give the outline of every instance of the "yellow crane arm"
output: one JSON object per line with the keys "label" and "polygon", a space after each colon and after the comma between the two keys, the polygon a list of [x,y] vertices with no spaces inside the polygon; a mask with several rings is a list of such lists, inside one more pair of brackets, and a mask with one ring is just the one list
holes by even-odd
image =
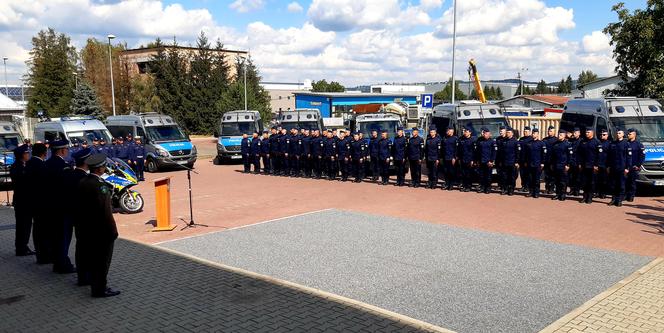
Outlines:
{"label": "yellow crane arm", "polygon": [[474,86],[477,93],[479,99],[481,103],[486,103],[487,101],[481,85],[479,74],[477,70],[476,63],[474,59],[471,59],[469,62],[470,67],[469,69],[471,73],[473,80]]}

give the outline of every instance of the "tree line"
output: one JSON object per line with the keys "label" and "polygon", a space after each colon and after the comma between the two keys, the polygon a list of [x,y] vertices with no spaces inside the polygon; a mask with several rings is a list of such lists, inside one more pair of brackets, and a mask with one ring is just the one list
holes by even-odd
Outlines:
{"label": "tree line", "polygon": [[[116,113],[121,114],[149,112],[160,112],[171,116],[190,134],[213,134],[222,114],[227,111],[244,109],[244,79],[246,70],[248,109],[259,111],[263,119],[271,120],[270,97],[260,84],[261,79],[258,68],[250,57],[230,59],[222,52],[224,46],[218,39],[213,45],[202,31],[193,50],[180,48],[176,40],[168,44],[164,43],[158,38],[147,46],[158,51],[147,64],[147,75],[131,75],[129,64],[121,60],[120,53],[128,48],[126,44],[120,43],[111,46],[111,54],[115,92]],[[49,117],[59,117],[67,115],[91,115],[102,119],[112,113],[112,96],[110,84],[109,47],[107,43],[93,38],[88,39],[85,46],[78,53],[68,36],[51,28],[41,31],[33,37],[28,66],[27,82],[33,89],[28,101],[27,115],[34,117],[40,114]]]}

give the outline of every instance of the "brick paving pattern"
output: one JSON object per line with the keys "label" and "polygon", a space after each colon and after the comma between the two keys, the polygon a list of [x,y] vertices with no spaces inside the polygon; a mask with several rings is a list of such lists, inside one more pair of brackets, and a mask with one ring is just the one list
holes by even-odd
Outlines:
{"label": "brick paving pattern", "polygon": [[664,260],[660,259],[658,263],[609,295],[601,299],[566,323],[545,331],[552,332],[664,332]]}
{"label": "brick paving pattern", "polygon": [[[121,295],[106,299],[89,298],[89,287],[75,287],[75,275],[56,275],[50,272],[51,266],[36,266],[33,257],[13,257],[13,229],[6,223],[0,222],[4,228],[0,230],[0,332],[144,332],[148,331],[181,332],[189,331],[256,332],[426,332],[425,328],[338,300],[231,271],[122,239],[117,241],[114,259],[109,277],[110,285],[122,291]],[[9,209],[0,209],[0,219],[6,221]]]}

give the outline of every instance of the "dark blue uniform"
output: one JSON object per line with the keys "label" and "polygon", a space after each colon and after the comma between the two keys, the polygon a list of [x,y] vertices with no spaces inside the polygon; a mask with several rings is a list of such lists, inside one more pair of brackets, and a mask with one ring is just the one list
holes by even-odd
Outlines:
{"label": "dark blue uniform", "polygon": [[241,152],[244,169],[244,173],[249,173],[251,169],[251,139],[247,138],[243,138],[241,142]]}
{"label": "dark blue uniform", "polygon": [[523,140],[517,141],[514,137],[510,138],[507,137],[502,140],[497,153],[501,159],[498,163],[500,167],[498,171],[502,180],[501,194],[513,195],[516,185],[517,169],[516,165],[521,160],[522,152],[522,146]]}
{"label": "dark blue uniform", "polygon": [[[89,257],[89,246],[88,241],[81,231],[85,227],[81,225],[86,221],[82,221],[77,215],[72,212],[71,217],[74,228],[74,232],[76,237],[75,252],[75,260],[79,286],[89,284],[90,282]],[[75,168],[70,172],[68,172],[65,182],[69,192],[69,197],[73,199],[80,197],[77,191],[79,182],[88,175],[84,169]]]}
{"label": "dark blue uniform", "polygon": [[378,149],[378,157],[380,169],[381,183],[383,185],[387,185],[389,178],[389,170],[391,154],[392,147],[392,143],[389,139],[385,139],[381,138],[377,143]]}
{"label": "dark blue uniform", "polygon": [[278,173],[280,169],[278,162],[279,148],[279,139],[280,133],[275,133],[270,135],[269,139],[270,145],[269,144],[270,150],[270,161],[271,163],[270,172],[273,176]]}
{"label": "dark blue uniform", "polygon": [[51,198],[47,207],[50,229],[50,235],[52,248],[53,268],[54,272],[63,273],[69,273],[74,272],[74,268],[68,255],[73,231],[73,221],[64,212],[63,207],[67,207],[68,197],[61,192],[68,187],[65,183],[67,173],[71,172],[71,168],[62,157],[54,155],[44,163],[46,174],[46,193],[48,198]]}
{"label": "dark blue uniform", "polygon": [[144,181],[144,170],[146,158],[147,158],[145,145],[141,143],[135,143],[132,148],[132,154],[131,159],[134,163],[134,168],[137,177],[139,181]]}
{"label": "dark blue uniform", "polygon": [[13,189],[13,204],[16,224],[15,233],[15,251],[18,256],[26,255],[32,253],[28,246],[32,227],[32,220],[30,203],[29,186],[26,171],[26,164],[19,160],[23,154],[23,150],[27,147],[22,147],[20,153],[16,153],[16,160],[11,166],[10,173]]}
{"label": "dark blue uniform", "polygon": [[395,167],[396,175],[396,185],[401,186],[405,185],[406,163],[406,158],[407,140],[405,136],[398,136],[394,138],[392,146],[392,155]]}
{"label": "dark blue uniform", "polygon": [[629,141],[630,148],[632,153],[629,173],[626,180],[626,200],[631,202],[634,198],[636,193],[636,183],[639,177],[640,172],[642,164],[645,160],[645,147],[637,140]]}
{"label": "dark blue uniform", "polygon": [[[550,159],[551,154],[548,154],[547,161],[546,159],[544,163],[545,175],[545,189],[548,195],[552,193],[555,186],[555,172],[551,166]],[[545,143],[548,151],[551,152],[553,147],[557,140],[557,138],[554,134],[554,136],[548,136],[543,140]]]}
{"label": "dark blue uniform", "polygon": [[301,168],[305,177],[309,178],[312,174],[312,168],[311,149],[312,135],[303,135],[301,138],[301,155],[300,153]]}
{"label": "dark blue uniform", "polygon": [[289,169],[288,174],[293,177],[299,176],[299,159],[301,144],[301,140],[298,134],[293,134],[295,135],[290,135],[286,138],[286,142],[288,155],[288,163]]}
{"label": "dark blue uniform", "polygon": [[[50,222],[48,218],[48,212],[43,209],[30,209],[31,217],[33,221],[33,231],[32,229],[33,242],[36,254],[36,259],[38,264],[47,264],[53,262],[53,257],[51,239],[49,236],[49,226]],[[26,194],[30,198],[46,198],[45,184],[47,180],[46,176],[45,162],[39,157],[33,156],[26,164],[25,172],[26,176],[28,193]]]}
{"label": "dark blue uniform", "polygon": [[525,162],[522,168],[526,168],[528,170],[532,183],[530,189],[530,195],[535,198],[539,197],[540,191],[540,181],[545,164],[548,160],[548,152],[547,144],[541,140],[532,140],[524,147],[521,148],[525,151]]}
{"label": "dark blue uniform", "polygon": [[264,174],[269,174],[271,173],[270,152],[271,149],[270,144],[270,139],[268,138],[261,138],[261,151],[260,153],[263,164],[263,170]]}
{"label": "dark blue uniform", "polygon": [[114,147],[114,157],[119,159],[125,162],[126,163],[128,163],[130,155],[130,148],[128,144],[124,143],[120,144],[116,144]]}
{"label": "dark blue uniform", "polygon": [[350,142],[348,136],[343,139],[338,140],[337,145],[338,160],[341,176],[341,181],[347,181],[349,171],[350,159]]}
{"label": "dark blue uniform", "polygon": [[611,192],[610,188],[610,184],[608,172],[607,168],[608,166],[608,154],[610,150],[610,146],[611,144],[610,140],[600,140],[601,149],[598,152],[598,171],[596,181],[597,196],[602,199],[606,198],[606,195]]}
{"label": "dark blue uniform", "polygon": [[459,139],[458,146],[458,150],[457,154],[459,162],[461,168],[462,184],[462,191],[466,192],[471,190],[474,171],[473,165],[474,159],[474,155],[476,144],[476,138],[471,136],[467,137],[463,136]]}
{"label": "dark blue uniform", "polygon": [[324,170],[323,151],[324,141],[325,139],[320,136],[314,136],[311,141],[311,157],[312,163],[313,175],[316,179],[320,179],[322,176],[323,168]]}
{"label": "dark blue uniform", "polygon": [[445,180],[445,188],[451,191],[457,178],[457,155],[459,140],[457,136],[452,135],[445,138],[442,146],[443,162],[443,168]]}
{"label": "dark blue uniform", "polygon": [[498,148],[495,140],[491,138],[487,139],[480,137],[476,143],[476,151],[475,160],[479,168],[480,184],[480,188],[479,192],[490,193],[491,179],[496,156]]}
{"label": "dark blue uniform", "polygon": [[601,149],[602,153],[604,151],[600,142],[597,138],[593,137],[591,140],[586,138],[580,141],[577,151],[576,157],[581,173],[583,196],[582,202],[590,204],[595,192],[597,169],[598,171],[598,158]]}
{"label": "dark blue uniform", "polygon": [[438,168],[440,161],[440,157],[442,146],[442,141],[441,137],[437,135],[434,138],[429,135],[425,142],[425,152],[426,162],[428,174],[428,188],[436,188],[438,181]]}
{"label": "dark blue uniform", "polygon": [[323,158],[325,163],[326,169],[326,173],[329,180],[333,180],[336,179],[337,172],[336,168],[337,150],[337,142],[336,138],[332,137],[333,138],[325,138],[323,142]]}
{"label": "dark blue uniform", "polygon": [[350,144],[350,156],[352,160],[352,172],[355,182],[361,182],[364,177],[364,167],[363,162],[366,155],[366,151],[367,149],[365,141],[361,139],[357,140],[352,140]]}
{"label": "dark blue uniform", "polygon": [[287,137],[288,139],[289,134],[285,134],[281,133],[278,138],[279,154],[279,168],[280,170],[279,175],[288,175],[289,166],[287,154],[288,152]]}
{"label": "dark blue uniform", "polygon": [[423,138],[419,135],[416,137],[410,137],[408,140],[407,149],[407,153],[410,166],[411,180],[413,187],[419,187],[421,182],[421,164],[424,157],[424,148],[425,142]]}
{"label": "dark blue uniform", "polygon": [[633,153],[631,149],[631,146],[627,140],[623,139],[624,140],[616,140],[611,143],[609,150],[608,161],[607,165],[610,171],[610,176],[611,186],[613,193],[611,204],[621,206],[625,196],[625,181],[630,169]]}
{"label": "dark blue uniform", "polygon": [[[527,192],[531,190],[531,186],[535,184],[530,178],[530,174],[528,171],[528,169],[523,167],[525,160],[525,152],[522,148],[527,146],[533,140],[532,136],[525,136],[519,139],[520,146],[522,149],[519,153],[518,158],[518,162],[521,167],[519,170],[519,175],[521,179],[522,191]],[[536,184],[539,185],[539,179]]]}
{"label": "dark blue uniform", "polygon": [[262,145],[260,138],[256,137],[251,138],[250,153],[250,159],[251,163],[253,166],[253,171],[256,175],[260,173],[260,165],[261,143]]}
{"label": "dark blue uniform", "polygon": [[378,150],[379,152],[378,143],[380,139],[379,137],[374,138],[372,137],[369,142],[370,169],[371,177],[372,175],[372,180],[377,181],[380,171],[380,162],[378,156]]}
{"label": "dark blue uniform", "polygon": [[573,146],[566,140],[558,141],[552,146],[551,157],[551,166],[554,171],[555,179],[555,187],[556,197],[552,198],[564,201],[566,198],[568,179],[568,173],[575,164],[575,155]]}
{"label": "dark blue uniform", "polygon": [[[581,184],[581,173],[577,162],[575,159],[574,164],[570,165],[569,178],[569,186],[571,191],[571,195],[578,196],[580,192]],[[582,139],[571,138],[568,140],[572,148],[575,158],[578,152],[578,147]]]}

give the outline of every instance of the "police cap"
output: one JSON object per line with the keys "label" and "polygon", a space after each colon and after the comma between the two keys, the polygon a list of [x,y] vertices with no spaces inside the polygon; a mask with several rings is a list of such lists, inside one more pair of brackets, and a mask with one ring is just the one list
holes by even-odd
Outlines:
{"label": "police cap", "polygon": [[549,125],[548,130],[555,130],[555,126],[550,126]]}
{"label": "police cap", "polygon": [[580,131],[580,128],[578,127],[574,127],[573,130],[575,132]]}
{"label": "police cap", "polygon": [[50,143],[50,148],[53,149],[57,149],[68,148],[69,146],[69,141],[66,139],[59,139],[61,140],[57,140]]}
{"label": "police cap", "polygon": [[533,128],[532,131],[534,133],[539,133],[539,129],[537,128]]}
{"label": "police cap", "polygon": [[616,132],[623,131],[624,132],[623,128],[619,127],[616,127]]}
{"label": "police cap", "polygon": [[450,125],[449,127],[448,125],[446,129],[449,130],[454,130],[455,129],[454,126]]}
{"label": "police cap", "polygon": [[524,129],[524,131],[529,131],[532,129],[528,126],[525,126]]}
{"label": "police cap", "polygon": [[90,155],[85,159],[85,163],[91,168],[97,168],[105,165],[106,161],[106,154],[100,153],[98,154]]}
{"label": "police cap", "polygon": [[602,134],[606,134],[604,133],[608,134],[608,130],[607,129],[603,129],[599,132]]}
{"label": "police cap", "polygon": [[499,128],[499,130],[506,130],[506,126],[501,125]]}
{"label": "police cap", "polygon": [[[511,132],[513,132],[513,128],[511,127],[506,127],[506,131]],[[484,129],[483,130],[484,132]]]}
{"label": "police cap", "polygon": [[29,147],[26,143],[15,148],[13,151],[16,157],[23,154],[29,152]]}
{"label": "police cap", "polygon": [[437,130],[437,127],[435,125],[431,125],[429,128],[429,131],[433,131]]}
{"label": "police cap", "polygon": [[558,133],[561,134],[565,134],[568,132],[566,130],[562,129],[560,129]]}
{"label": "police cap", "polygon": [[378,132],[378,129],[372,129],[371,132]]}
{"label": "police cap", "polygon": [[416,127],[414,127],[410,130],[414,131],[418,131],[420,130]]}
{"label": "police cap", "polygon": [[387,133],[388,132],[387,129],[383,129],[382,128],[381,133]]}
{"label": "police cap", "polygon": [[490,132],[490,130],[486,127],[482,127],[481,130],[483,132]]}
{"label": "police cap", "polygon": [[401,131],[405,129],[401,126],[399,126],[398,128],[397,126],[397,131]]}
{"label": "police cap", "polygon": [[92,154],[92,149],[88,148],[84,148],[84,149],[79,150],[72,154],[72,158],[76,161],[77,164],[83,161]]}
{"label": "police cap", "polygon": [[589,127],[587,129],[586,127],[586,132],[594,132],[595,130],[593,128]]}
{"label": "police cap", "polygon": [[627,133],[638,133],[636,129],[632,128],[629,128],[627,131]]}

